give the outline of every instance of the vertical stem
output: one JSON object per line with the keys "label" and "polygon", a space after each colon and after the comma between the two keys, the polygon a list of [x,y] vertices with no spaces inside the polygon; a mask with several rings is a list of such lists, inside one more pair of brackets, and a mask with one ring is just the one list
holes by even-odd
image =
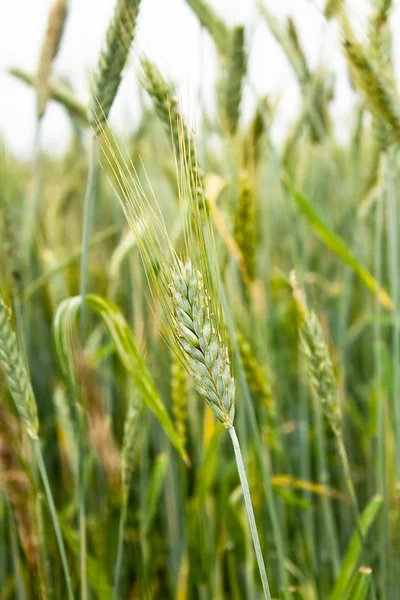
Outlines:
{"label": "vertical stem", "polygon": [[88,255],[90,234],[93,211],[97,188],[98,156],[98,152],[99,148],[97,138],[93,135],[90,152],[89,163],[89,168],[86,192],[84,202],[83,226],[82,237],[82,250],[80,268],[80,294],[83,300],[81,306],[81,330],[82,344],[85,333],[86,321],[86,306],[85,299],[87,292],[88,266]]}
{"label": "vertical stem", "polygon": [[[387,599],[387,592],[389,585],[390,564],[389,560],[388,543],[390,536],[388,521],[388,515],[390,510],[387,485],[386,442],[385,430],[386,426],[386,398],[384,393],[382,356],[381,351],[381,304],[377,295],[374,304],[374,324],[373,328],[374,344],[374,356],[377,400],[376,405],[377,436],[376,471],[376,484],[377,490],[384,497],[384,508],[379,532],[380,542],[380,569],[382,574],[381,579],[382,583],[380,591],[383,600]],[[374,245],[374,272],[375,278],[380,285],[382,278],[382,236],[384,196],[380,192],[378,196]]]}
{"label": "vertical stem", "polygon": [[67,587],[68,595],[69,600],[74,600],[74,596],[72,591],[70,575],[66,555],[64,543],[62,537],[60,526],[50,486],[47,475],[46,468],[44,463],[39,440],[33,440],[33,446],[38,467],[42,480],[54,528],[59,550]]}
{"label": "vertical stem", "polygon": [[[80,268],[80,294],[82,299],[80,315],[81,343],[83,348],[86,329],[86,301],[88,274],[88,257],[90,234],[93,211],[97,189],[98,155],[99,148],[97,138],[93,135],[91,144],[87,185],[84,203],[82,242],[82,250]],[[84,428],[84,416],[80,415],[79,423],[80,433],[79,438],[80,442],[79,455],[80,453],[79,468],[79,520],[80,542],[80,562],[81,596],[82,600],[86,600],[87,596],[86,581],[86,528],[85,505],[85,470],[86,458]]]}
{"label": "vertical stem", "polygon": [[271,596],[266,572],[255,521],[247,478],[244,466],[238,438],[234,427],[231,424],[228,428],[234,451],[239,476],[243,492],[244,499],[252,537],[263,588],[265,597],[267,600],[271,600]]}
{"label": "vertical stem", "polygon": [[123,559],[124,539],[123,539],[126,520],[127,512],[127,498],[123,496],[120,518],[119,527],[118,544],[116,561],[114,574],[113,589],[113,596],[114,600],[118,600],[119,596],[119,588],[121,573],[122,563]]}
{"label": "vertical stem", "polygon": [[237,372],[238,380],[243,391],[245,402],[245,407],[250,424],[252,439],[262,474],[262,478],[268,510],[271,521],[273,538],[275,543],[278,557],[278,568],[280,582],[279,585],[283,587],[283,594],[284,598],[288,598],[288,593],[289,583],[286,568],[286,562],[285,545],[280,526],[274,492],[272,488],[270,473],[270,468],[264,456],[264,452],[256,417],[254,407],[246,379],[238,345],[237,343],[233,321],[222,280],[219,278],[221,300],[228,330],[232,343],[234,355],[237,361]]}
{"label": "vertical stem", "polygon": [[[327,452],[321,408],[318,398],[314,398],[314,409],[316,429],[317,458],[318,480],[324,485],[329,485],[329,474],[327,460]],[[324,520],[327,533],[329,538],[329,552],[335,580],[339,572],[340,566],[340,556],[338,539],[334,516],[332,508],[331,499],[324,495],[321,500]]]}

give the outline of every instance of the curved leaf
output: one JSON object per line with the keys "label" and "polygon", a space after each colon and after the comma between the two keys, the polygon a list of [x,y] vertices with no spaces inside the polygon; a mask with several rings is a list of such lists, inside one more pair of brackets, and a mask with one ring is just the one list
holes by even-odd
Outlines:
{"label": "curved leaf", "polygon": [[[154,414],[170,440],[177,449],[184,460],[188,461],[182,442],[164,405],[155,386],[154,382],[144,361],[138,350],[134,337],[124,317],[116,305],[106,299],[96,295],[89,295],[85,297],[87,304],[101,319],[113,341],[118,355],[127,372],[132,376],[137,386],[141,390],[144,402]],[[80,310],[82,300],[80,295],[66,299],[59,307],[55,315],[53,332],[55,345],[59,363],[64,375],[67,379],[74,380],[74,355],[72,339],[74,333],[75,322]]]}

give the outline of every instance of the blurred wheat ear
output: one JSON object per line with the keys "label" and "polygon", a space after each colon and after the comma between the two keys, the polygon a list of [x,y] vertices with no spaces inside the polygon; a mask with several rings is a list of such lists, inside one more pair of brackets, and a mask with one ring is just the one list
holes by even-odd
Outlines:
{"label": "blurred wheat ear", "polygon": [[89,117],[89,123],[97,135],[105,125],[120,84],[123,70],[128,59],[132,42],[134,37],[136,23],[140,5],[140,0],[117,0],[113,16],[109,24],[106,34],[104,46],[101,52],[92,83],[92,90],[88,113]]}
{"label": "blurred wheat ear", "polygon": [[50,93],[50,77],[53,62],[58,52],[68,12],[68,0],[55,0],[52,6],[49,14],[46,32],[42,44],[36,77],[37,105],[37,117],[39,121],[44,115],[47,103]]}

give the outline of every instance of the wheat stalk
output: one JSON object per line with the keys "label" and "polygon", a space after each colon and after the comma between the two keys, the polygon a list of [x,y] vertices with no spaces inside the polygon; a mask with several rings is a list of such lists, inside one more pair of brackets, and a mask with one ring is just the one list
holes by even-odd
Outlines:
{"label": "wheat stalk", "polygon": [[139,394],[135,391],[130,400],[124,424],[124,430],[121,454],[121,478],[122,486],[121,509],[118,539],[117,553],[114,571],[113,592],[113,598],[119,599],[119,587],[123,560],[124,542],[124,536],[127,514],[128,502],[134,463],[134,455],[137,444],[138,428],[139,421],[142,409],[142,400]]}

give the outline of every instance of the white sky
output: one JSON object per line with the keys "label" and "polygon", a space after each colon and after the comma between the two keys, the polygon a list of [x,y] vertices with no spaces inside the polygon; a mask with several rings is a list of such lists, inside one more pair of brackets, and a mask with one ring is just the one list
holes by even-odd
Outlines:
{"label": "white sky", "polygon": [[[191,116],[195,119],[199,111],[199,88],[202,87],[207,109],[212,110],[215,77],[217,73],[216,55],[213,44],[206,33],[202,32],[194,15],[183,0],[142,0],[132,58],[126,70],[124,80],[109,119],[117,131],[130,129],[138,123],[137,55],[145,54],[156,63],[164,75],[172,79],[178,84],[184,107],[189,105]],[[7,67],[18,66],[31,73],[35,71],[41,42],[52,0],[0,0],[0,136],[13,151],[23,156],[29,156],[33,143],[35,116],[35,99],[32,90],[6,73]],[[247,40],[250,51],[249,79],[260,96],[268,93],[280,100],[274,135],[278,140],[295,116],[299,106],[299,90],[286,58],[257,13],[255,0],[213,0],[212,4],[229,25],[242,23],[247,26]],[[349,129],[351,110],[354,100],[348,85],[344,60],[340,52],[340,38],[336,23],[326,24],[321,12],[322,0],[263,0],[278,18],[292,15],[299,30],[300,38],[312,69],[322,63],[335,73],[337,86],[333,110],[338,136],[343,137]],[[84,103],[88,99],[90,75],[96,64],[106,28],[114,5],[114,0],[70,0],[70,10],[61,48],[54,66],[54,73],[69,77],[76,91],[76,96]],[[43,127],[43,145],[54,152],[62,151],[68,140],[70,125],[63,109],[51,102],[47,111]],[[350,14],[361,39],[366,28],[369,0],[347,0]],[[256,101],[254,91],[247,85],[244,100],[243,113],[249,116]],[[400,32],[400,0],[394,0],[395,8],[392,17],[392,25],[395,31]],[[396,69],[399,74],[400,56],[400,35],[394,35]]]}

